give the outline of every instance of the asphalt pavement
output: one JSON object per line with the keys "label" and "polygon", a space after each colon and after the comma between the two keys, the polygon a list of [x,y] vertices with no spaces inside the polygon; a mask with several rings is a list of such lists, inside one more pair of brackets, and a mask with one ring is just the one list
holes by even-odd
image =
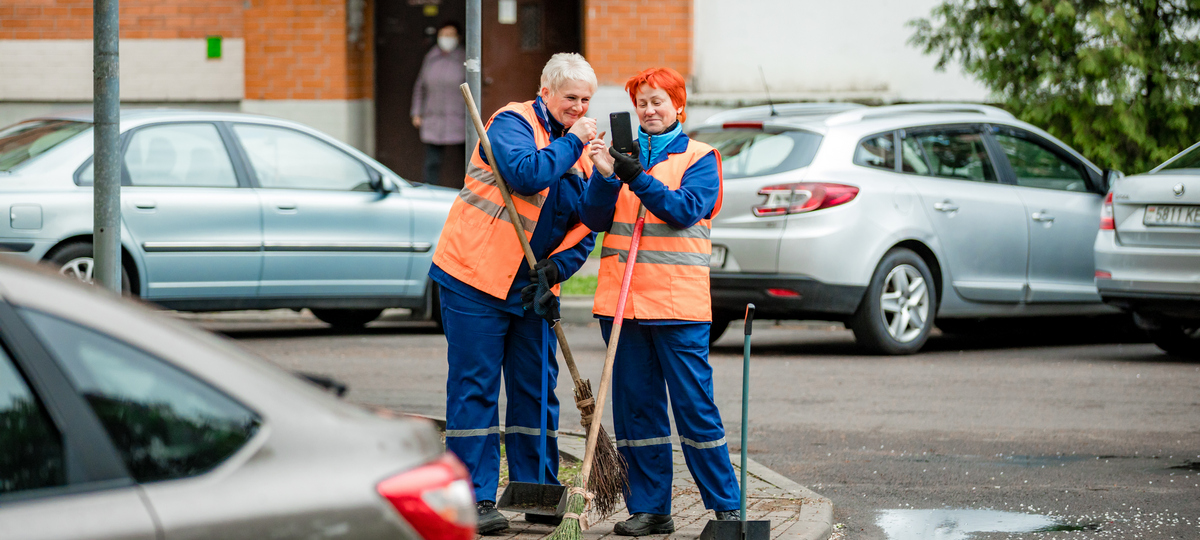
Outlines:
{"label": "asphalt pavement", "polygon": [[[925,538],[994,539],[1200,538],[1200,364],[1169,358],[1152,345],[1101,328],[1044,326],[969,337],[935,335],[921,354],[905,357],[862,356],[848,331],[835,324],[762,321],[756,325],[751,377],[752,396],[749,453],[755,461],[833,501],[833,539],[902,540]],[[337,333],[309,316],[292,313],[287,320],[254,320],[253,314],[227,314],[240,320],[190,316],[282,366],[333,375],[350,384],[350,400],[439,416],[444,410],[445,340],[428,325],[404,321],[394,313],[359,333]],[[712,350],[716,395],[733,451],[740,449],[741,334],[731,330]],[[597,324],[591,323],[565,328],[583,372],[597,378],[604,351]],[[579,426],[575,408],[563,405],[561,427]],[[569,383],[556,388],[561,402],[571,404]]]}

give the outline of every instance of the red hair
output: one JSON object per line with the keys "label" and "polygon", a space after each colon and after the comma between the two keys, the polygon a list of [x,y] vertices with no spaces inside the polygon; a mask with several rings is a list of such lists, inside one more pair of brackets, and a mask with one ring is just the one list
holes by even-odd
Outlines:
{"label": "red hair", "polygon": [[672,101],[672,105],[681,110],[678,116],[678,120],[683,123],[686,119],[686,90],[684,77],[675,70],[667,67],[647,69],[630,78],[624,86],[636,106],[636,92],[643,84],[656,88],[664,90]]}

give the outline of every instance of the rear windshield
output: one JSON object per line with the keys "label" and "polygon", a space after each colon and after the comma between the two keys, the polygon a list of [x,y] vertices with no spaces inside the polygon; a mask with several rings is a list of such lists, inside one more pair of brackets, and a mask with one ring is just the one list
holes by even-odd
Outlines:
{"label": "rear windshield", "polygon": [[34,120],[16,124],[0,130],[0,171],[9,171],[21,164],[45,152],[64,141],[91,127],[91,123],[65,120]]}
{"label": "rear windshield", "polygon": [[1200,145],[1196,145],[1188,151],[1170,161],[1161,167],[1160,171],[1169,170],[1190,169],[1200,171]]}
{"label": "rear windshield", "polygon": [[724,179],[771,175],[808,166],[811,162],[822,139],[822,135],[802,130],[781,130],[742,128],[727,129],[716,127],[702,129],[689,134],[694,139],[709,144],[718,150],[721,156]]}

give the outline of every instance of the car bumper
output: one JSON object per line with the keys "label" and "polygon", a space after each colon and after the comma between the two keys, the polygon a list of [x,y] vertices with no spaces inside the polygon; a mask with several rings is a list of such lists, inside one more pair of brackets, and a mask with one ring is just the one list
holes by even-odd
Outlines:
{"label": "car bumper", "polygon": [[866,290],[866,286],[831,285],[808,277],[784,274],[735,274],[713,272],[710,277],[712,302],[714,313],[724,313],[730,316],[741,316],[748,302],[756,305],[756,317],[771,319],[803,319],[843,321],[855,312]]}
{"label": "car bumper", "polygon": [[1097,289],[1103,301],[1107,304],[1146,316],[1177,317],[1200,320],[1200,249],[1162,247],[1125,246],[1118,243],[1112,231],[1101,231],[1096,240],[1096,267],[1098,272],[1107,272],[1112,277],[1096,277]]}

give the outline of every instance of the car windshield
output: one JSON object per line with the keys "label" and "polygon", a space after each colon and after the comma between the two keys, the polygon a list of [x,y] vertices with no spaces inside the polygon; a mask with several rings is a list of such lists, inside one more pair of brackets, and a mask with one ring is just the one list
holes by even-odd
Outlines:
{"label": "car windshield", "polygon": [[1171,170],[1190,169],[1200,171],[1200,144],[1194,146],[1188,151],[1185,152],[1168,162],[1159,169],[1160,171]]}
{"label": "car windshield", "polygon": [[701,128],[689,135],[694,139],[706,143],[717,149],[721,156],[724,179],[730,179],[775,174],[804,167],[810,164],[822,139],[822,135],[802,130],[778,130],[751,128],[729,128]]}
{"label": "car windshield", "polygon": [[64,141],[91,127],[90,123],[66,120],[43,119],[19,123],[0,130],[0,172],[6,172],[27,161],[45,152]]}

